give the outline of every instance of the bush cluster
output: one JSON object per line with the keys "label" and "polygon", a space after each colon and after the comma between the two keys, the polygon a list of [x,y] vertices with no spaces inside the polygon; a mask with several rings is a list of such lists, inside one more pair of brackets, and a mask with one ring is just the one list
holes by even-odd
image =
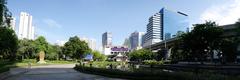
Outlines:
{"label": "bush cluster", "polygon": [[116,69],[107,69],[103,68],[85,67],[80,65],[76,65],[74,69],[75,69],[81,72],[87,73],[100,75],[109,77],[120,78],[128,79],[141,80],[175,80],[240,80],[240,76],[236,77],[217,74],[204,74],[206,73],[199,74],[201,73],[197,74],[192,72],[168,72],[161,70],[155,70],[141,69],[137,69],[129,71],[124,71]]}

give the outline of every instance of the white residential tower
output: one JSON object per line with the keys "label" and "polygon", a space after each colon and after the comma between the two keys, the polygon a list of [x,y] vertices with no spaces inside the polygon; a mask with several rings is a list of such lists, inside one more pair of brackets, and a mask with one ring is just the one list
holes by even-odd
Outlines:
{"label": "white residential tower", "polygon": [[19,29],[18,34],[18,38],[21,39],[25,39],[23,38],[30,39],[34,39],[34,32],[35,34],[34,27],[32,25],[32,16],[29,14],[25,12],[21,12],[20,15]]}

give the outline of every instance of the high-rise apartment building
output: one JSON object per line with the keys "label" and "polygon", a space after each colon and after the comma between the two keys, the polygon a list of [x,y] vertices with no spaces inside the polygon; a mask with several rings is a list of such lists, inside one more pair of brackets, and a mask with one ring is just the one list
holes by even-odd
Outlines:
{"label": "high-rise apartment building", "polygon": [[103,48],[107,47],[111,47],[112,45],[112,33],[108,32],[104,32],[106,33],[103,33],[102,38],[102,44]]}
{"label": "high-rise apartment building", "polygon": [[34,39],[34,33],[35,35],[34,27],[32,25],[32,16],[29,14],[25,12],[21,12],[20,15],[19,29],[18,34],[19,39],[25,39],[23,38],[30,39]]}
{"label": "high-rise apartment building", "polygon": [[149,22],[147,26],[147,32],[143,37],[143,45],[144,47],[147,46],[160,42],[163,40],[166,40],[175,37],[177,32],[180,31],[184,31],[184,33],[189,26],[188,17],[188,15],[184,13],[178,11],[178,12],[171,11],[164,8],[163,7],[160,11],[149,18]]}
{"label": "high-rise apartment building", "polygon": [[129,38],[130,44],[130,49],[133,50],[141,49],[142,45],[141,47],[142,41],[142,37],[144,34],[144,32],[138,32],[136,31],[132,33]]}

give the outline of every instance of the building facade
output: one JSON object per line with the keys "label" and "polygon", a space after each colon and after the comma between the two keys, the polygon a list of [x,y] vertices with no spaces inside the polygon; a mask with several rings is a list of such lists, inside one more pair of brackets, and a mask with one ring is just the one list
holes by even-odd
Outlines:
{"label": "building facade", "polygon": [[124,46],[113,46],[109,47],[106,47],[104,51],[106,53],[104,54],[108,56],[108,60],[117,61],[128,61],[128,59],[127,55],[129,52],[130,51],[128,47]]}
{"label": "building facade", "polygon": [[104,32],[106,33],[103,33],[102,38],[102,47],[105,48],[103,47],[108,47],[112,46],[112,33],[108,32]]}
{"label": "building facade", "polygon": [[130,44],[130,48],[129,46],[130,50],[137,50],[142,48],[142,44],[141,46],[142,42],[142,37],[144,34],[144,32],[138,32],[136,31],[132,33],[129,38]]}
{"label": "building facade", "polygon": [[178,36],[178,32],[187,32],[188,28],[189,28],[189,24],[188,15],[182,12],[176,11],[178,12],[171,11],[164,8],[163,7],[160,11],[161,16],[162,16],[161,18],[162,22],[161,20],[162,29],[161,27],[162,31],[162,35],[166,35],[165,36],[160,38],[163,40],[165,40],[170,39],[176,37],[177,34]]}
{"label": "building facade", "polygon": [[112,33],[108,32],[106,32],[102,34],[102,50],[105,55],[110,55],[110,50],[112,46]]}
{"label": "building facade", "polygon": [[30,39],[34,39],[34,37],[35,31],[33,26],[32,25],[32,15],[29,14],[25,12],[21,12],[20,15],[19,29],[18,34],[18,38],[21,39],[25,39],[23,38]]}
{"label": "building facade", "polygon": [[171,38],[175,37],[178,31],[184,31],[184,32],[188,29],[189,25],[188,19],[188,15],[187,15],[184,13],[178,11],[178,12],[171,11],[164,8],[163,7],[160,11],[149,18],[149,23],[147,25],[147,31],[145,35],[144,35],[142,39],[143,41],[143,47],[150,46],[150,45],[158,43],[162,41],[163,40],[171,39]]}
{"label": "building facade", "polygon": [[160,23],[161,21],[160,22],[161,16],[161,14],[159,13],[157,13],[155,14],[149,18],[149,23],[147,25],[147,31],[145,35],[143,37],[143,46],[146,46],[160,42],[161,40],[162,34],[161,36],[162,33],[161,28],[162,28]]}

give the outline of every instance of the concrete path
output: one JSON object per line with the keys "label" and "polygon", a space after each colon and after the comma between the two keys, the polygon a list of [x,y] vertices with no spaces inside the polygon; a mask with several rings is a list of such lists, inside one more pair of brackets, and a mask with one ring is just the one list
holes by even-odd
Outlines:
{"label": "concrete path", "polygon": [[12,74],[15,76],[12,76],[6,79],[7,80],[123,80],[121,79],[109,78],[101,76],[88,74],[78,72],[73,69],[72,68],[76,65],[72,64],[66,64],[62,65],[54,65],[38,66],[32,67],[31,69],[21,68],[15,68],[10,70],[10,74]]}

